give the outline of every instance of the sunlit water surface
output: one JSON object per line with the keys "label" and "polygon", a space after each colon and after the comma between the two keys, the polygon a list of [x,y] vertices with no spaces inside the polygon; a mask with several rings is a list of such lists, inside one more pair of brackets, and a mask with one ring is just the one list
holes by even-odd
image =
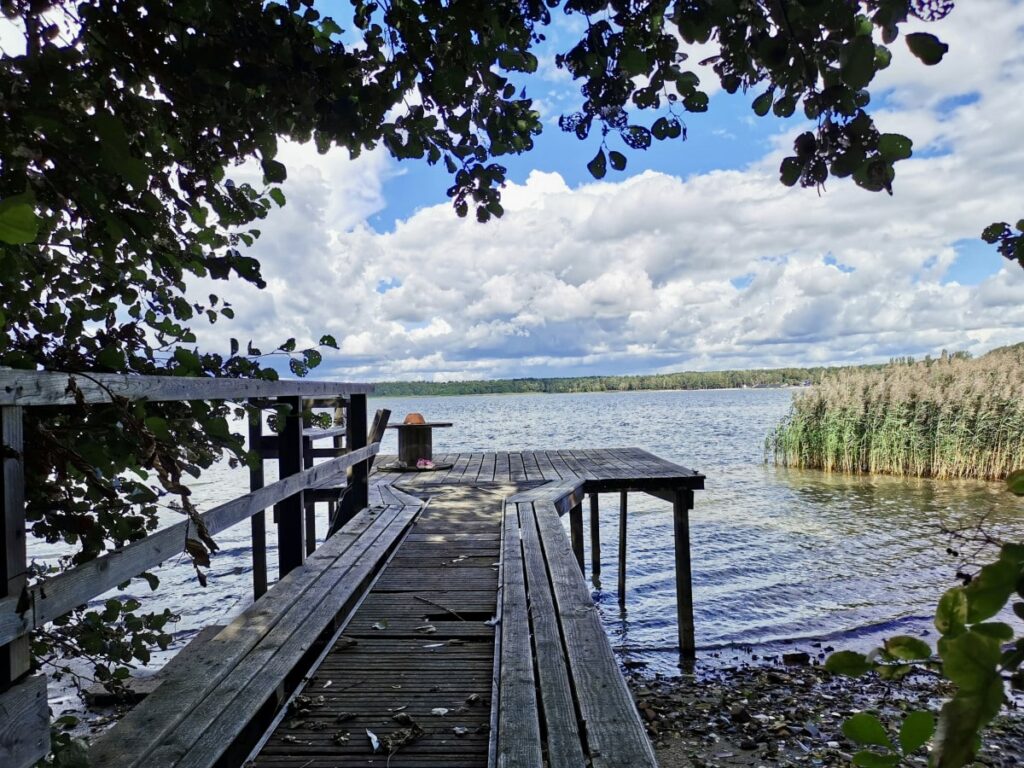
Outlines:
{"label": "sunlit water surface", "polygon": [[[771,654],[793,643],[860,647],[890,633],[927,633],[937,596],[954,583],[957,560],[948,554],[949,538],[940,528],[967,525],[984,518],[992,531],[1024,539],[1024,506],[995,483],[911,480],[883,477],[851,477],[775,468],[764,462],[764,439],[791,402],[792,390],[719,390],[715,391],[479,396],[370,399],[370,408],[389,407],[397,420],[412,410],[456,425],[434,433],[435,452],[637,446],[706,474],[706,490],[697,493],[691,525],[696,632],[702,659],[731,658],[754,647],[754,653]],[[602,496],[603,585],[593,590],[608,632],[621,655],[664,672],[674,668],[676,632],[670,504],[639,494],[630,495],[626,610],[620,610],[615,592],[618,494]],[[221,550],[215,555],[207,588],[200,587],[185,557],[166,563],[157,571],[162,584],[155,594],[139,579],[128,589],[152,609],[169,608],[182,617],[175,627],[175,651],[204,625],[228,621],[252,600],[248,522],[217,535]],[[204,509],[248,491],[247,472],[218,465],[194,485],[194,497]],[[31,554],[40,559],[52,559],[59,550],[33,541]],[[269,526],[270,570],[276,572],[273,530]],[[394,431],[389,431],[382,452],[396,452]],[[268,461],[268,482],[275,478]]]}

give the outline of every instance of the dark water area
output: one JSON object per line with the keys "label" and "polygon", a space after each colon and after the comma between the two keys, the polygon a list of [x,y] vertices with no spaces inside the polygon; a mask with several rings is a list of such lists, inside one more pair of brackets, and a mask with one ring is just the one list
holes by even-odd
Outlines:
{"label": "dark water area", "polygon": [[[763,655],[817,640],[830,647],[864,647],[887,635],[928,633],[931,613],[941,593],[954,583],[958,559],[946,553],[950,538],[939,528],[971,525],[984,518],[992,532],[1024,540],[1024,505],[995,483],[844,476],[776,468],[764,462],[764,439],[788,408],[793,390],[717,390],[546,395],[510,395],[371,399],[369,408],[389,407],[396,421],[412,410],[456,426],[434,432],[435,452],[637,446],[706,474],[706,490],[697,493],[691,524],[696,631],[700,657],[711,663],[753,652]],[[624,659],[648,662],[650,669],[665,672],[676,669],[676,628],[670,504],[642,494],[630,494],[626,610],[619,609],[615,592],[619,494],[602,495],[603,584],[592,591],[614,646]],[[175,626],[176,650],[204,625],[228,621],[252,599],[248,523],[220,533],[207,588],[201,588],[184,556],[159,568],[161,587],[154,593],[139,579],[127,590],[155,611],[167,607],[183,617]],[[194,498],[203,509],[248,491],[246,472],[218,466],[194,485]],[[32,541],[31,556],[51,560],[59,550]],[[396,452],[394,431],[388,431],[382,451]],[[270,552],[271,575],[276,571],[274,552]],[[178,518],[169,510],[167,524]]]}

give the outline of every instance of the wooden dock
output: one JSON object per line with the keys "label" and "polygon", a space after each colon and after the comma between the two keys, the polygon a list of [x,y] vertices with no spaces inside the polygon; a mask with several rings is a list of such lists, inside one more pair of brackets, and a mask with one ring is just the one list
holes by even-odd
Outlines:
{"label": "wooden dock", "polygon": [[[635,448],[437,454],[435,471],[396,470],[394,457],[377,457],[388,414],[382,411],[367,430],[367,385],[323,382],[262,382],[89,374],[72,394],[67,373],[0,371],[0,416],[5,451],[3,481],[6,582],[0,582],[0,705],[7,715],[0,725],[0,765],[27,768],[50,749],[45,676],[32,670],[27,650],[30,634],[94,597],[186,549],[190,527],[184,521],[45,580],[29,582],[25,556],[21,421],[24,407],[101,405],[115,396],[151,400],[227,399],[247,403],[252,413],[288,406],[282,432],[264,436],[261,418],[251,418],[250,449],[279,462],[280,480],[265,486],[261,464],[251,469],[251,492],[200,513],[210,534],[251,520],[254,603],[165,673],[156,689],[89,747],[92,764],[112,768],[339,768],[347,766],[540,768],[655,768],[654,755],[584,579],[586,554],[583,506],[589,495],[590,567],[596,575],[600,566],[600,495],[617,494],[619,594],[624,597],[627,550],[627,493],[643,492],[671,502],[675,536],[665,554],[675,558],[680,655],[691,658],[695,649],[689,547],[689,515],[703,475]],[[276,583],[267,578],[265,511],[273,507],[280,567]],[[344,424],[321,430],[302,421],[310,405],[344,413]],[[334,534],[320,542],[314,524],[319,502],[328,502]],[[332,448],[314,448],[314,440],[328,438]]]}
{"label": "wooden dock", "polygon": [[[681,484],[692,489],[697,474],[637,449],[442,454],[435,457],[438,464],[452,464],[450,471],[407,473],[377,471],[371,477],[370,501],[381,507],[397,504],[422,505],[417,521],[320,664],[272,729],[253,761],[254,768],[338,768],[361,766],[480,768],[499,763],[491,728],[496,725],[492,703],[500,682],[496,639],[500,628],[499,571],[503,514],[508,499],[543,497],[545,487],[589,487],[603,492],[653,491],[663,494]],[[581,556],[582,529],[575,537],[574,555]],[[369,732],[380,742],[377,752]],[[579,513],[579,503],[568,506]]]}

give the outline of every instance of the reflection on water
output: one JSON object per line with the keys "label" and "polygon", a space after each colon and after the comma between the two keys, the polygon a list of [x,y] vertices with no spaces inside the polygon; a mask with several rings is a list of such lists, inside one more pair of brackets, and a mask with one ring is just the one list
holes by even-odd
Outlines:
{"label": "reflection on water", "polygon": [[[949,540],[939,527],[969,525],[985,516],[991,529],[1008,537],[1024,538],[1024,507],[994,483],[851,477],[765,466],[762,440],[787,407],[792,393],[785,390],[730,390],[726,391],[527,395],[372,399],[371,408],[390,407],[397,419],[414,410],[432,419],[455,422],[455,427],[435,433],[435,451],[637,446],[707,474],[707,489],[698,493],[691,525],[697,642],[702,649],[769,643],[791,638],[829,637],[837,644],[881,632],[924,631],[938,596],[953,583],[957,560],[945,553]],[[615,598],[618,494],[602,496],[603,588],[594,591],[613,642],[626,653],[663,660],[670,658],[676,635],[670,506],[640,494],[630,495],[627,611],[622,614]],[[177,629],[183,640],[202,625],[227,619],[248,604],[251,580],[247,523],[218,535],[222,550],[216,554],[208,588],[199,588],[187,562],[166,563],[159,571],[163,586],[146,603],[157,609],[168,607],[184,616]],[[246,473],[218,466],[194,489],[195,498],[207,507],[247,491]],[[55,550],[33,543],[35,557],[52,557]],[[395,453],[393,430],[386,435],[383,452]],[[129,590],[144,597],[149,589],[141,581]]]}

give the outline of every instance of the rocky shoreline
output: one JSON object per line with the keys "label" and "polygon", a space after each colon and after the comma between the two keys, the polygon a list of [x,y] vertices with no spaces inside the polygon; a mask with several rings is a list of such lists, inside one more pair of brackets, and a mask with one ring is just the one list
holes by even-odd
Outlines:
{"label": "rocky shoreline", "polygon": [[[873,674],[854,680],[833,675],[808,659],[800,658],[788,664],[762,660],[669,677],[627,669],[627,678],[663,768],[714,768],[733,766],[850,766],[855,745],[845,738],[841,729],[843,721],[856,712],[868,711],[878,715],[894,735],[906,711],[925,708],[937,712],[949,689],[941,678],[922,672],[898,682],[883,681]],[[998,768],[1024,765],[1024,709],[1018,700],[988,728],[977,764]],[[927,766],[926,749],[904,764]]]}

